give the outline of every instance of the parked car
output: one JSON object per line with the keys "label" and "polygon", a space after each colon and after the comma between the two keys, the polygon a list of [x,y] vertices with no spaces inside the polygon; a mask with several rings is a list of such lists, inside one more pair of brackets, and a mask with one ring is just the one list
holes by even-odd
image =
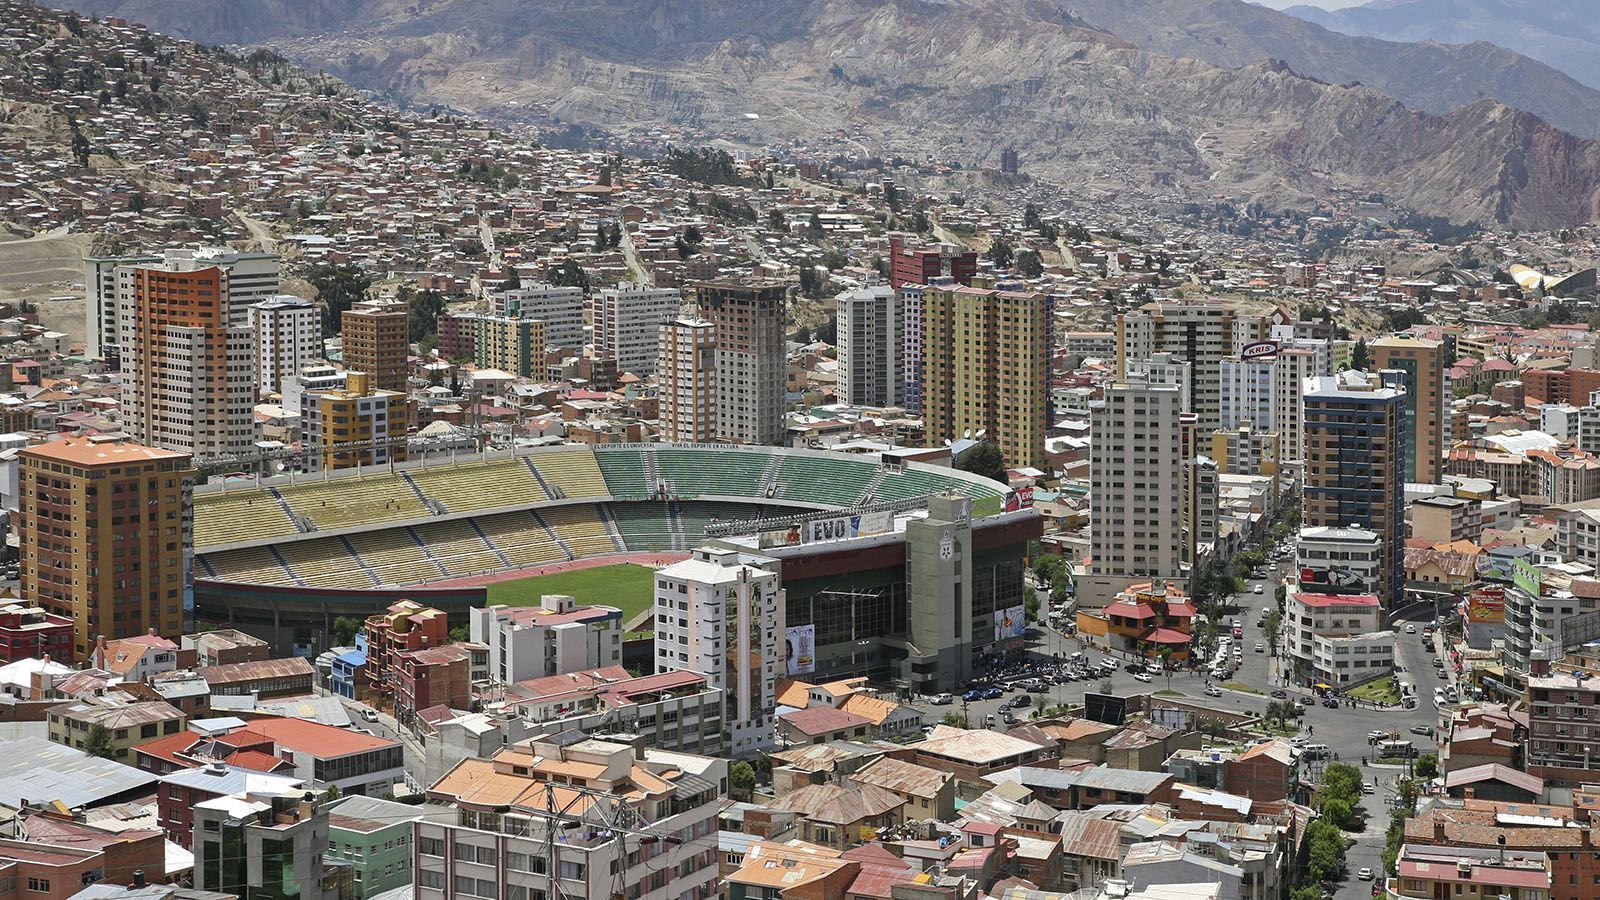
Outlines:
{"label": "parked car", "polygon": [[1150,683],[1153,679],[1151,675],[1145,672],[1141,671],[1134,675],[1135,680],[1145,683]]}
{"label": "parked car", "polygon": [[1011,699],[1008,705],[1013,708],[1024,708],[1030,706],[1032,703],[1031,699],[1025,694],[1019,694]]}
{"label": "parked car", "polygon": [[1423,725],[1414,725],[1409,729],[1410,733],[1421,736],[1432,737],[1434,732],[1429,726]]}
{"label": "parked car", "polygon": [[998,699],[1004,696],[1005,691],[1000,687],[996,686],[992,686],[982,689],[980,699]]}
{"label": "parked car", "polygon": [[1264,593],[1264,585],[1258,584],[1253,587],[1252,592],[1253,594],[1260,595]]}
{"label": "parked car", "polygon": [[1038,679],[1028,682],[1024,686],[1025,690],[1032,693],[1043,693],[1048,692],[1050,686],[1049,683],[1041,679]]}
{"label": "parked car", "polygon": [[1287,699],[1288,695],[1284,689],[1276,689],[1271,692],[1270,696],[1275,699]]}
{"label": "parked car", "polygon": [[1408,624],[1405,629],[1405,633],[1410,634],[1416,634],[1416,626],[1412,624]]}
{"label": "parked car", "polygon": [[1370,881],[1374,879],[1374,871],[1369,867],[1363,867],[1358,870],[1357,876],[1358,875],[1359,880]]}
{"label": "parked car", "polygon": [[930,705],[951,705],[954,701],[954,697],[948,693],[941,693],[929,698]]}
{"label": "parked car", "polygon": [[966,692],[962,695],[962,699],[969,702],[978,701],[985,699],[987,695],[986,689],[974,689]]}

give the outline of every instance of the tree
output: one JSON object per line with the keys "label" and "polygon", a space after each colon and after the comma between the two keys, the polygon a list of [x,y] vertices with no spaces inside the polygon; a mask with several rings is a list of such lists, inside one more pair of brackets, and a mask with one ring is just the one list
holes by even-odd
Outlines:
{"label": "tree", "polygon": [[116,759],[117,751],[113,743],[113,737],[111,731],[103,725],[97,723],[90,726],[83,748],[84,752],[90,756],[105,759]]}
{"label": "tree", "polygon": [[1025,205],[1023,216],[1023,224],[1025,229],[1037,230],[1041,223],[1040,215],[1036,206],[1031,201]]}
{"label": "tree", "polygon": [[1416,759],[1415,770],[1417,777],[1427,780],[1437,777],[1439,772],[1437,754],[1426,754]]}
{"label": "tree", "polygon": [[1040,277],[1043,273],[1043,266],[1039,253],[1031,249],[1023,249],[1015,254],[1014,266],[1017,273],[1023,277],[1031,279]]}
{"label": "tree", "polygon": [[317,292],[317,298],[324,306],[323,331],[325,336],[332,336],[338,332],[342,323],[342,314],[357,302],[365,297],[373,282],[372,277],[354,264],[321,263],[312,268],[305,278]]}
{"label": "tree", "polygon": [[339,799],[341,795],[341,791],[336,784],[330,784],[325,793],[325,797],[327,801],[331,802]]}
{"label": "tree", "polygon": [[941,721],[941,724],[964,729],[969,727],[967,717],[958,713],[951,712],[946,714]]}
{"label": "tree", "polygon": [[768,214],[768,229],[775,232],[787,232],[787,224],[782,212],[776,209],[771,209]]}
{"label": "tree", "polygon": [[414,342],[423,342],[436,335],[438,318],[444,311],[446,307],[445,299],[439,291],[430,288],[413,295],[409,293],[409,286],[405,286],[396,294],[408,303],[408,339]]}
{"label": "tree", "polygon": [[1008,482],[1003,454],[998,446],[991,441],[984,441],[967,450],[956,464],[956,468],[1005,484]]}
{"label": "tree", "polygon": [[352,616],[339,616],[333,620],[333,645],[341,647],[353,645],[356,633],[361,629],[363,624],[360,619]]}
{"label": "tree", "polygon": [[1353,810],[1349,803],[1341,799],[1334,799],[1324,802],[1321,809],[1322,816],[1333,826],[1342,830],[1348,830]]}
{"label": "tree", "polygon": [[749,802],[753,794],[756,783],[756,777],[753,769],[747,761],[740,760],[734,762],[729,768],[729,781],[730,795],[735,801]]}
{"label": "tree", "polygon": [[808,221],[808,230],[813,238],[820,238],[823,233],[823,225],[818,211],[812,211]]}
{"label": "tree", "polygon": [[1325,803],[1330,800],[1339,799],[1353,806],[1357,804],[1361,795],[1362,776],[1359,769],[1349,764],[1335,763],[1326,767],[1319,796],[1320,802]]}
{"label": "tree", "polygon": [[1359,338],[1354,345],[1350,365],[1353,370],[1364,371],[1370,365],[1371,359],[1369,350],[1365,338]]}
{"label": "tree", "polygon": [[1052,584],[1063,570],[1065,563],[1061,556],[1054,554],[1043,554],[1033,561],[1032,569],[1035,579],[1042,584]]}
{"label": "tree", "polygon": [[1002,235],[996,235],[993,239],[990,246],[984,255],[996,269],[1010,268],[1014,259],[1013,250],[1007,238]]}
{"label": "tree", "polygon": [[1279,642],[1283,616],[1280,610],[1274,609],[1269,611],[1265,619],[1264,626],[1266,630],[1269,654],[1275,656]]}
{"label": "tree", "polygon": [[448,638],[453,643],[466,642],[470,640],[470,627],[466,624],[462,624],[453,626],[448,629]]}
{"label": "tree", "polygon": [[590,278],[586,272],[578,263],[569,259],[548,272],[548,276],[551,284],[557,286],[576,286],[581,288],[586,292],[590,289],[591,283]]}

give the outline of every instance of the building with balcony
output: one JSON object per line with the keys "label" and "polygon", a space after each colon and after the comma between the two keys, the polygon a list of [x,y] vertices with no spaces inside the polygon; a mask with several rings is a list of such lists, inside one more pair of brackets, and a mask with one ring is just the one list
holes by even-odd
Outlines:
{"label": "building with balcony", "polygon": [[1369,594],[1331,594],[1292,592],[1287,595],[1284,613],[1284,646],[1298,683],[1324,683],[1336,686],[1364,681],[1373,676],[1390,674],[1394,664],[1393,632],[1382,630],[1383,612],[1376,596]]}
{"label": "building with balcony", "polygon": [[301,900],[354,900],[353,870],[350,864],[327,857],[330,836],[326,805],[297,790],[286,793],[242,793],[204,801],[194,806],[194,887],[241,897],[295,897]]}
{"label": "building with balcony", "polygon": [[1132,585],[1103,610],[1111,648],[1152,660],[1160,660],[1176,666],[1187,660],[1191,645],[1193,624],[1196,612],[1188,597],[1174,585],[1158,581]]}
{"label": "building with balcony", "polygon": [[614,665],[621,663],[622,614],[618,608],[607,606],[580,606],[571,595],[544,595],[540,607],[515,607],[495,605],[469,610],[469,632],[471,641],[487,646],[490,680],[502,684]]}
{"label": "building with balcony", "polygon": [[429,800],[454,806],[458,817],[448,822],[424,820],[414,823],[416,874],[413,893],[416,900],[453,900],[472,897],[529,900],[559,896],[574,900],[711,900],[719,895],[717,840],[720,797],[726,790],[727,762],[722,759],[647,749],[591,738],[579,732],[563,732],[509,746],[490,759],[466,759],[456,765],[426,792]]}

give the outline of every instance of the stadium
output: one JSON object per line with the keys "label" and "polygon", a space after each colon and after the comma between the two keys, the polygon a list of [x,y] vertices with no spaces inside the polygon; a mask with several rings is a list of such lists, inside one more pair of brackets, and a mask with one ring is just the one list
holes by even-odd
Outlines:
{"label": "stadium", "polygon": [[[789,624],[817,622],[819,654],[840,629],[827,627],[835,595],[850,597],[845,606],[869,606],[849,616],[847,643],[906,631],[908,597],[892,586],[906,570],[903,526],[878,535],[851,535],[781,547],[755,537],[779,527],[795,532],[810,519],[831,519],[841,512],[881,512],[897,523],[937,494],[966,498],[979,550],[1002,548],[1008,581],[1013,568],[1020,592],[1022,553],[1040,528],[1032,510],[1004,513],[1005,486],[955,469],[818,451],[734,446],[649,444],[600,446],[562,445],[450,460],[434,460],[353,474],[301,475],[202,486],[194,491],[194,620],[254,632],[283,652],[309,652],[326,645],[334,617],[363,616],[405,596],[457,614],[486,601],[486,583],[564,564],[681,556],[708,539],[747,540],[752,550],[783,560]],[[1016,600],[1009,589],[996,602]]]}

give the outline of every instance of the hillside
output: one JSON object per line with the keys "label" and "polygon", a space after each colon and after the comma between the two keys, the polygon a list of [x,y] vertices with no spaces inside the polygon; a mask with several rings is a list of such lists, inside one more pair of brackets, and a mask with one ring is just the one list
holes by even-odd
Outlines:
{"label": "hillside", "polygon": [[[1244,4],[1228,0],[1126,0],[1137,11],[1100,28],[1121,0],[1081,0],[1082,19],[1042,0],[976,0],[969,4],[900,0],[691,0],[687,2],[547,0],[536,7],[514,0],[333,0],[299,8],[298,28],[334,27],[327,19],[357,3],[361,28],[272,40],[286,55],[411,104],[441,103],[480,113],[593,124],[623,135],[667,128],[688,140],[716,140],[754,149],[795,144],[885,155],[921,155],[992,165],[1005,145],[1020,147],[1033,174],[1106,190],[1170,184],[1187,196],[1250,196],[1288,204],[1337,186],[1376,191],[1423,213],[1533,228],[1571,225],[1593,219],[1600,186],[1600,153],[1593,144],[1483,96],[1442,116],[1419,111],[1369,87],[1325,83],[1281,62],[1208,61],[1186,44],[1205,44],[1208,32],[1177,13],[1203,7],[1235,15]],[[194,7],[192,0],[100,0],[100,6],[171,16]],[[278,5],[279,0],[208,4],[187,27],[201,33],[252,4]],[[1210,40],[1245,59],[1265,49],[1230,44],[1220,31]],[[1138,30],[1128,17],[1171,26]],[[1145,48],[1170,41],[1172,53]]]}
{"label": "hillside", "polygon": [[1600,88],[1600,11],[1591,0],[1387,0],[1330,12],[1311,5],[1294,6],[1284,12],[1344,34],[1382,38],[1395,41],[1491,42],[1546,63],[1590,87]]}

